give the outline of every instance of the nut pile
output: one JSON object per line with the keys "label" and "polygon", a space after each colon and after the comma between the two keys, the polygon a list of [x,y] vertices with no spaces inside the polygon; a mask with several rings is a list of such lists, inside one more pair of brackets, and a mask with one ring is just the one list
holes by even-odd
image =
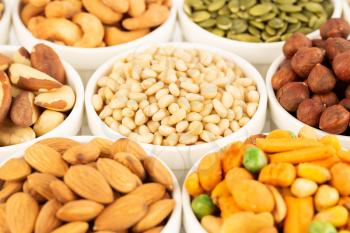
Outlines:
{"label": "nut pile", "polygon": [[138,144],[126,139],[122,139],[113,143],[106,139],[96,138],[85,144],[81,144],[71,139],[59,138],[50,138],[39,142],[27,148],[24,154],[24,158],[13,158],[0,167],[0,179],[3,183],[0,192],[0,228],[1,232],[22,233],[47,233],[128,232],[128,228],[134,232],[161,232],[167,218],[175,207],[175,201],[171,196],[173,181],[170,173],[156,158],[147,156],[145,152]]}
{"label": "nut pile", "polygon": [[319,127],[320,129],[333,134],[349,134],[345,131],[349,128],[350,112],[350,41],[346,40],[350,30],[348,23],[341,19],[331,19],[322,25],[320,30],[322,39],[311,40],[299,33],[294,34],[291,38],[286,41],[283,50],[286,59],[272,78],[272,86],[276,93],[277,98],[280,104],[289,112],[294,114],[301,121],[313,127]]}
{"label": "nut pile", "polygon": [[69,112],[74,107],[75,101],[75,94],[72,88],[66,84],[66,76],[64,68],[57,54],[49,47],[43,44],[38,44],[33,48],[33,52],[29,53],[24,47],[20,48],[11,58],[3,54],[0,54],[0,146],[7,146],[22,143],[36,138],[47,133],[55,128],[62,123]]}
{"label": "nut pile", "polygon": [[34,36],[40,39],[47,40],[63,45],[78,47],[93,48],[117,45],[141,38],[166,21],[169,15],[171,4],[171,0],[58,0],[22,0],[22,5],[20,9],[20,15],[23,22]]}
{"label": "nut pile", "polygon": [[110,127],[121,134],[139,142],[171,146],[190,145],[208,142],[227,136],[243,127],[254,115],[258,107],[259,99],[259,94],[254,80],[244,75],[241,69],[234,64],[210,52],[197,49],[184,49],[167,46],[158,48],[151,48],[144,52],[130,55],[116,62],[108,76],[101,77],[97,83],[98,89],[92,100],[93,105],[100,118]]}
{"label": "nut pile", "polygon": [[252,42],[272,42],[284,40],[288,38],[295,32],[300,32],[306,34],[316,30],[332,15],[334,6],[330,0],[242,0],[185,0],[184,10],[191,19],[201,27],[216,35],[239,41]]}
{"label": "nut pile", "polygon": [[205,230],[210,233],[276,233],[280,232],[291,233],[349,233],[350,189],[350,151],[342,150],[340,143],[335,135],[328,135],[318,139],[311,127],[301,129],[297,138],[292,132],[281,130],[276,130],[266,135],[256,135],[249,138],[244,142],[236,142],[217,152],[205,156],[201,161],[197,169],[186,178],[185,186],[192,199],[191,207]]}

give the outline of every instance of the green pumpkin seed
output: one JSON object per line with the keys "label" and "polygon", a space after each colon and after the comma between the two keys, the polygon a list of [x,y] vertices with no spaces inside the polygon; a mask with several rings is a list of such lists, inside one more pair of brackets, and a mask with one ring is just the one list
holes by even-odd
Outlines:
{"label": "green pumpkin seed", "polygon": [[317,21],[314,26],[314,29],[316,29],[320,28],[322,24],[323,24],[327,21],[327,17],[325,16],[321,16]]}
{"label": "green pumpkin seed", "polygon": [[250,23],[249,24],[261,30],[263,30],[265,28],[265,24],[261,22],[257,22],[257,21],[252,20],[248,22]]}
{"label": "green pumpkin seed", "polygon": [[305,3],[303,4],[306,10],[307,10],[314,13],[321,12],[325,11],[324,10],[324,7],[320,4],[312,2],[307,2],[309,3]]}
{"label": "green pumpkin seed", "polygon": [[308,34],[314,31],[314,29],[306,27],[303,27],[299,29],[298,32],[300,32],[304,34]]}
{"label": "green pumpkin seed", "polygon": [[218,11],[218,15],[223,15],[228,16],[232,13],[231,12],[228,7],[229,6],[225,6],[223,7]]}
{"label": "green pumpkin seed", "polygon": [[308,22],[308,16],[307,18],[304,14],[300,13],[294,13],[290,14],[292,18],[294,18],[302,22]]}
{"label": "green pumpkin seed", "polygon": [[227,0],[216,0],[214,1],[208,5],[208,11],[212,12],[216,11],[220,9],[225,5],[226,1]]}
{"label": "green pumpkin seed", "polygon": [[216,23],[217,27],[223,30],[227,30],[232,27],[232,22],[230,18],[226,16],[220,16],[216,19]]}
{"label": "green pumpkin seed", "polygon": [[275,19],[271,19],[268,23],[268,24],[271,28],[278,29],[283,27],[285,23],[284,22],[283,20],[278,18],[273,18]]}
{"label": "green pumpkin seed", "polygon": [[250,8],[255,5],[256,5],[257,1],[255,0],[240,0],[239,2],[239,6],[242,11],[244,11]]}
{"label": "green pumpkin seed", "polygon": [[264,15],[264,16],[257,18],[256,17],[256,21],[261,22],[269,21],[270,20],[276,17],[276,13],[272,12],[270,13]]}
{"label": "green pumpkin seed", "polygon": [[301,23],[299,22],[295,24],[290,24],[287,30],[288,33],[293,33],[297,31],[301,28]]}
{"label": "green pumpkin seed", "polygon": [[248,28],[248,32],[253,35],[256,36],[260,36],[261,33],[260,30],[252,26],[249,26]]}
{"label": "green pumpkin seed", "polygon": [[280,41],[280,37],[281,36],[277,35],[266,39],[265,42],[267,42],[267,43]]}
{"label": "green pumpkin seed", "polygon": [[228,4],[228,6],[229,10],[233,13],[235,13],[239,12],[239,4],[240,6],[239,0],[231,0]]}
{"label": "green pumpkin seed", "polygon": [[328,1],[324,1],[322,4],[324,8],[326,13],[327,13],[327,18],[331,17],[334,11],[334,5],[330,2]]}
{"label": "green pumpkin seed", "polygon": [[250,42],[261,42],[260,38],[259,37],[248,34],[237,34],[235,35],[230,35],[230,39],[241,41]]}
{"label": "green pumpkin seed", "polygon": [[184,8],[183,8],[185,13],[188,15],[191,15],[192,14],[192,10],[190,5],[188,4],[184,4]]}
{"label": "green pumpkin seed", "polygon": [[212,33],[216,35],[221,37],[225,36],[225,31],[221,29],[217,28],[215,28],[211,30],[211,34]]}
{"label": "green pumpkin seed", "polygon": [[248,25],[246,21],[241,19],[235,19],[237,20],[233,20],[232,23],[231,30],[237,34],[243,33],[244,32],[248,29]]}
{"label": "green pumpkin seed", "polygon": [[200,22],[199,25],[204,28],[210,28],[216,25],[216,20],[214,19],[207,19],[207,20]]}
{"label": "green pumpkin seed", "polygon": [[283,27],[278,30],[277,35],[281,36],[282,35],[287,31],[288,25],[289,24],[285,24]]}
{"label": "green pumpkin seed", "polygon": [[199,23],[197,22],[202,22],[210,18],[211,16],[211,14],[209,12],[205,11],[196,11],[198,12],[194,12],[192,15],[192,18],[194,22]]}
{"label": "green pumpkin seed", "polygon": [[298,0],[275,0],[276,3],[281,4],[292,4],[296,2]]}
{"label": "green pumpkin seed", "polygon": [[281,40],[284,41],[290,38],[293,34],[294,33],[289,33],[285,34],[281,36]]}
{"label": "green pumpkin seed", "polygon": [[196,10],[202,10],[206,9],[205,5],[204,4],[201,0],[190,0],[190,1],[189,5],[191,6]]}
{"label": "green pumpkin seed", "polygon": [[282,4],[284,5],[279,5],[279,9],[282,11],[290,13],[298,12],[302,11],[302,6],[296,5]]}
{"label": "green pumpkin seed", "polygon": [[237,15],[239,18],[248,20],[249,19],[252,17],[246,12],[238,12]]}
{"label": "green pumpkin seed", "polygon": [[283,18],[286,22],[291,23],[297,23],[298,21],[298,19],[296,18],[294,18],[290,16],[286,16]]}
{"label": "green pumpkin seed", "polygon": [[265,29],[266,32],[271,36],[273,36],[277,34],[277,31],[273,28],[272,28],[269,26],[268,25]]}
{"label": "green pumpkin seed", "polygon": [[315,16],[313,16],[309,19],[308,26],[312,28],[314,27],[318,20],[318,17],[314,15]]}
{"label": "green pumpkin seed", "polygon": [[273,5],[269,3],[261,3],[263,4],[258,4],[253,7],[248,10],[250,11],[248,11],[250,15],[255,16],[261,16],[266,14],[272,10],[273,9]]}

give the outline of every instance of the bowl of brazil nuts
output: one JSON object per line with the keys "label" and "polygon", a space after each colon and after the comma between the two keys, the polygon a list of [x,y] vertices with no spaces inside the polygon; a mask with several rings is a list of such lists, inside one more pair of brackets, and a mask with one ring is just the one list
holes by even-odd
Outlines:
{"label": "bowl of brazil nuts", "polygon": [[201,151],[207,151],[227,143],[234,138],[244,136],[253,132],[260,133],[265,123],[267,97],[264,82],[260,75],[254,67],[242,58],[222,50],[199,44],[185,43],[169,43],[151,47],[147,46],[131,53],[120,54],[108,61],[96,71],[90,79],[86,89],[86,108],[89,126],[93,134],[97,136],[106,136],[112,138],[127,137],[139,142],[147,149],[167,163],[171,168],[178,169],[188,168],[202,155]]}
{"label": "bowl of brazil nuts", "polygon": [[[69,233],[106,232],[148,232],[179,233],[181,225],[181,190],[174,174],[165,164],[145,151],[136,143],[130,140],[111,141],[107,139],[88,136],[78,136],[66,138],[47,138],[31,144],[16,152],[14,156],[1,163],[0,168],[0,175],[1,185],[0,189],[1,197],[0,211],[3,218],[0,224],[1,232],[50,232],[54,233],[65,232]],[[7,210],[5,215],[4,209],[5,205]]]}
{"label": "bowl of brazil nuts", "polygon": [[184,37],[187,41],[204,43],[222,48],[226,50],[234,52],[254,64],[270,64],[279,54],[279,52],[283,45],[282,41],[289,37],[293,32],[300,31],[312,38],[318,37],[319,33],[318,29],[321,24],[331,17],[340,17],[342,12],[342,2],[337,0],[307,1],[300,0],[296,1],[263,1],[249,0],[245,1],[233,0],[203,1],[204,0],[181,0],[178,10],[180,23]]}
{"label": "bowl of brazil nuts", "polygon": [[53,49],[43,44],[39,44],[34,46],[32,50],[27,50],[23,47],[11,46],[0,46],[0,101],[0,161],[4,160],[20,149],[35,141],[48,137],[52,137],[65,135],[72,136],[76,135],[79,131],[82,124],[84,101],[84,88],[79,75],[74,68],[64,61],[60,59]]}
{"label": "bowl of brazil nuts", "polygon": [[176,22],[176,12],[175,1],[167,0],[154,1],[138,0],[133,1],[119,0],[115,1],[111,0],[74,0],[52,1],[32,0],[28,1],[14,0],[12,15],[14,29],[20,44],[30,47],[34,44],[39,43],[47,43],[53,48],[66,60],[76,68],[82,70],[91,70],[95,69],[115,54],[149,43],[160,43],[170,41]]}

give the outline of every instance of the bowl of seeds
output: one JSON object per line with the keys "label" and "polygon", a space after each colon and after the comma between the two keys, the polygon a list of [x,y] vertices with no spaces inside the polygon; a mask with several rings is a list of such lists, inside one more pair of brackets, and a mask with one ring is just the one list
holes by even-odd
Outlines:
{"label": "bowl of seeds", "polygon": [[93,134],[111,138],[126,137],[138,142],[146,149],[165,161],[172,169],[181,169],[188,168],[198,160],[202,152],[225,145],[234,139],[254,133],[260,133],[265,123],[267,96],[263,79],[257,70],[245,60],[231,53],[205,45],[188,43],[168,43],[152,47],[148,46],[135,51],[118,55],[107,62],[96,71],[89,81],[85,98],[89,126]]}
{"label": "bowl of seeds", "polygon": [[283,41],[287,39],[295,32],[301,32],[308,35],[311,39],[319,37],[319,28],[322,23],[326,22],[328,18],[340,17],[342,13],[342,2],[337,0],[319,0],[315,1],[295,0],[275,0],[271,1],[255,0],[216,0],[212,1],[200,0],[181,0],[181,4],[178,4],[178,11],[181,28],[186,41],[204,43],[222,48],[235,53],[240,56],[255,64],[270,64],[279,54],[283,45]]}

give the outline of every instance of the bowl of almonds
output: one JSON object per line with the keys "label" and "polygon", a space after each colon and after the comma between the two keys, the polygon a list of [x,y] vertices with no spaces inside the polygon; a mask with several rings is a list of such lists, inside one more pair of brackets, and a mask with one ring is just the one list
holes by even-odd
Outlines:
{"label": "bowl of almonds", "polygon": [[41,138],[64,135],[73,136],[77,134],[81,127],[83,114],[84,90],[82,82],[77,72],[68,64],[60,59],[53,49],[43,44],[36,44],[30,52],[23,47],[11,46],[0,46],[0,64],[1,69],[0,74],[0,154],[2,157],[2,161],[22,147],[24,147],[32,141],[38,140]]}
{"label": "bowl of almonds", "polygon": [[120,53],[147,43],[158,43],[170,41],[175,26],[176,18],[176,9],[175,4],[170,0],[86,0],[65,0],[61,1],[41,0],[34,0],[26,1],[16,0],[13,7],[12,14],[15,32],[20,43],[29,47],[39,42],[48,44],[56,50],[60,55],[77,69],[86,70],[96,69],[100,65],[115,54]]}
{"label": "bowl of almonds", "polygon": [[170,43],[152,47],[146,46],[132,53],[124,53],[113,58],[98,69],[91,78],[86,88],[86,105],[89,127],[94,135],[102,135],[112,138],[127,137],[139,142],[147,149],[167,163],[170,167],[176,169],[187,168],[198,159],[199,151],[205,151],[227,143],[231,139],[249,134],[251,132],[261,132],[265,123],[267,97],[264,83],[260,75],[254,67],[238,56],[205,45],[186,43]]}
{"label": "bowl of almonds", "polygon": [[303,1],[290,0],[292,1],[277,0],[273,1],[251,0],[242,1],[238,0],[219,0],[215,1],[195,0],[181,0],[178,6],[179,18],[183,34],[187,41],[203,43],[219,47],[237,54],[254,64],[270,64],[278,56],[284,40],[291,36],[293,32],[301,32],[313,38],[319,36],[319,26],[329,18],[340,17],[342,13],[342,2],[337,0]]}
{"label": "bowl of almonds", "polygon": [[50,232],[54,233],[69,232],[77,232],[81,233],[94,232],[144,232],[179,233],[181,223],[181,196],[180,189],[175,177],[168,167],[154,157],[150,156],[136,143],[130,140],[124,139],[114,142],[107,139],[87,136],[83,137],[61,138],[50,138],[39,141],[18,152],[15,157],[8,160],[0,165],[0,179],[3,183],[0,191],[1,195],[0,213],[4,221],[0,221],[0,229],[4,232],[39,233]]}

